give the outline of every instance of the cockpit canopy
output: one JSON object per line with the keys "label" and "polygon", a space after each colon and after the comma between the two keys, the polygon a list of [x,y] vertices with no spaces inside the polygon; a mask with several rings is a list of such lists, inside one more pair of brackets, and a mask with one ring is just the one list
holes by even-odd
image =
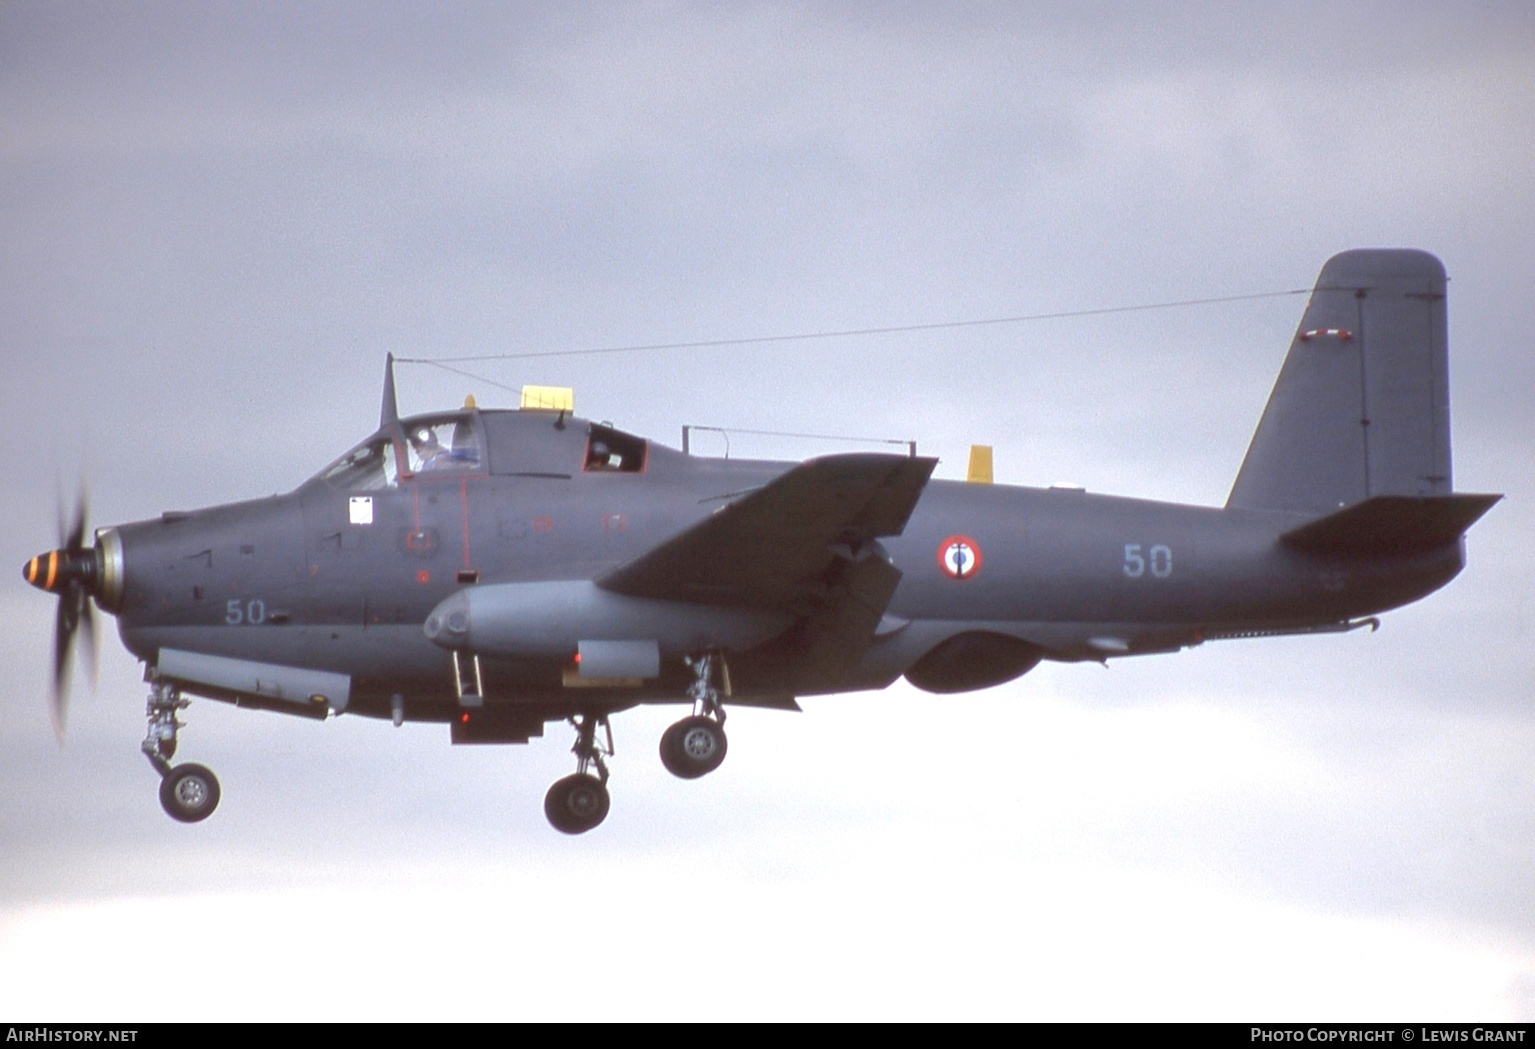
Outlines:
{"label": "cockpit canopy", "polygon": [[580,473],[634,473],[643,471],[648,457],[648,441],[606,426],[573,419],[561,411],[482,411],[470,410],[413,417],[372,436],[315,475],[338,490],[362,491],[392,488],[404,477],[473,474],[532,476],[568,479]]}
{"label": "cockpit canopy", "polygon": [[321,472],[318,477],[335,487],[349,491],[382,489],[395,486],[402,471],[408,475],[451,472],[485,472],[484,445],[474,413],[464,412],[454,414],[416,417],[403,422],[400,434],[379,433],[350,451]]}

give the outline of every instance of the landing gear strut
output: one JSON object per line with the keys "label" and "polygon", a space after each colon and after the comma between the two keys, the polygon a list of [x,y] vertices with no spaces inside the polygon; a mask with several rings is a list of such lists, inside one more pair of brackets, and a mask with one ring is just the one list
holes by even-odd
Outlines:
{"label": "landing gear strut", "polygon": [[[690,663],[696,678],[688,690],[693,702],[693,714],[671,725],[663,734],[660,743],[660,757],[666,769],[678,778],[693,779],[701,777],[718,768],[726,756],[727,740],[723,727],[725,712],[714,680],[717,657],[711,653],[693,659]],[[718,664],[723,675],[727,673],[721,658]]]}
{"label": "landing gear strut", "polygon": [[[604,758],[614,753],[611,730],[607,715],[582,714],[570,719],[577,732],[577,739],[573,749],[578,759],[578,772],[555,782],[545,796],[545,815],[553,827],[563,833],[572,835],[584,833],[598,826],[607,816],[610,806],[610,798],[606,785],[609,775]],[[596,735],[598,728],[602,729],[605,739],[600,745]],[[588,768],[596,768],[597,775],[590,774]]]}
{"label": "landing gear strut", "polygon": [[159,795],[163,810],[175,820],[187,823],[199,822],[213,813],[220,799],[220,786],[212,771],[201,765],[189,763],[174,767],[169,763],[177,748],[177,730],[184,725],[177,720],[176,713],[190,705],[174,685],[154,679],[146,706],[148,731],[140,748],[161,777]]}

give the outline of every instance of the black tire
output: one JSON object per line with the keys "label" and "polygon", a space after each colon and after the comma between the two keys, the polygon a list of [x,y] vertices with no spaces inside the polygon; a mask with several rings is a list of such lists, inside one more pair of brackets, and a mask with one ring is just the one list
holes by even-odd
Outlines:
{"label": "black tire", "polygon": [[588,774],[576,773],[554,783],[546,794],[545,805],[546,816],[552,826],[563,833],[572,835],[584,833],[601,824],[608,814],[610,806],[610,795],[599,779]]}
{"label": "black tire", "polygon": [[162,778],[159,793],[160,801],[165,812],[175,820],[186,823],[200,822],[213,813],[219,802],[221,794],[219,784],[212,771],[198,764],[185,764],[174,768]]}
{"label": "black tire", "polygon": [[695,779],[703,776],[718,768],[726,756],[727,740],[722,726],[715,720],[702,716],[691,716],[675,723],[664,732],[660,744],[660,755],[665,768],[680,779]]}
{"label": "black tire", "polygon": [[671,725],[664,731],[659,743],[659,753],[664,767],[675,776],[683,774],[678,771],[679,761],[677,754],[680,748],[680,736],[683,723],[679,721]]}

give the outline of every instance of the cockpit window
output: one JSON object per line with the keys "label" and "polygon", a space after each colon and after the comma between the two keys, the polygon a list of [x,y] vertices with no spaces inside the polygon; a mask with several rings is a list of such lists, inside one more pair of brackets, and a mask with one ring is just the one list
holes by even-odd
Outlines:
{"label": "cockpit window", "polygon": [[406,426],[409,469],[412,473],[475,472],[483,470],[481,446],[472,417],[462,416],[448,419],[410,421]]}
{"label": "cockpit window", "polygon": [[[480,472],[484,470],[483,446],[474,416],[466,414],[408,419],[403,424],[405,470],[410,474],[431,475],[456,472]],[[379,434],[350,451],[320,473],[319,477],[336,488],[349,491],[395,488],[399,480],[399,461],[393,439],[388,434]]]}
{"label": "cockpit window", "polygon": [[587,449],[583,465],[584,472],[638,473],[644,470],[647,455],[648,445],[645,440],[601,424],[593,424],[589,429]]}

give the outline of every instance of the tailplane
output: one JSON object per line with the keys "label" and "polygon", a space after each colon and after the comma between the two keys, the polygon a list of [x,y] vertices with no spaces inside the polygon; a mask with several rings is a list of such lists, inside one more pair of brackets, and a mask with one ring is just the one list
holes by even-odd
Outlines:
{"label": "tailplane", "polygon": [[1306,552],[1334,556],[1414,556],[1455,542],[1502,497],[1483,494],[1452,494],[1420,497],[1377,495],[1288,531],[1279,538],[1287,545]]}
{"label": "tailplane", "polygon": [[1227,507],[1327,514],[1375,496],[1444,496],[1452,493],[1446,322],[1446,273],[1437,257],[1416,249],[1353,250],[1335,256],[1325,264],[1229,497]]}

